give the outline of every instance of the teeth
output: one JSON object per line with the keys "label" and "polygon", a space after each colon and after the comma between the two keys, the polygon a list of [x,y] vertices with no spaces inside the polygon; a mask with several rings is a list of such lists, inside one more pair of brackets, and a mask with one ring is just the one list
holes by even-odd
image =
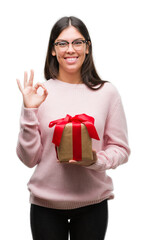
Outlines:
{"label": "teeth", "polygon": [[70,62],[72,62],[76,60],[78,58],[67,58],[66,60]]}

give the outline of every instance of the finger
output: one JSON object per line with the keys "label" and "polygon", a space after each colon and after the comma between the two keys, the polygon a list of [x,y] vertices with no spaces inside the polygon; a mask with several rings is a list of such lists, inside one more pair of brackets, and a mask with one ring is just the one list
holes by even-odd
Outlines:
{"label": "finger", "polygon": [[93,151],[93,160],[96,161],[97,161],[97,153],[94,149]]}
{"label": "finger", "polygon": [[45,101],[46,98],[48,94],[47,90],[44,90],[43,96],[42,94],[41,96],[42,102]]}
{"label": "finger", "polygon": [[26,71],[24,73],[24,88],[26,88],[27,87],[28,75]]}
{"label": "finger", "polygon": [[39,83],[36,83],[34,87],[36,90],[40,87],[44,90],[45,89],[46,89],[43,84],[38,82]]}
{"label": "finger", "polygon": [[78,164],[78,161],[74,160],[69,160],[69,163]]}
{"label": "finger", "polygon": [[96,153],[96,150],[95,149],[91,150]]}
{"label": "finger", "polygon": [[41,83],[37,83],[37,85],[36,83],[34,87],[36,90],[37,91],[40,86],[43,90],[43,94],[42,95],[43,99],[46,98],[47,94],[48,96],[48,92],[44,85]]}
{"label": "finger", "polygon": [[34,72],[31,68],[30,74],[29,85],[32,86],[33,85],[34,73]]}
{"label": "finger", "polygon": [[48,92],[46,88],[44,90],[44,94],[42,94],[46,97],[48,94]]}
{"label": "finger", "polygon": [[97,155],[97,151],[96,150],[92,150],[93,154],[93,155]]}
{"label": "finger", "polygon": [[21,93],[23,93],[23,89],[19,80],[20,79],[16,79],[18,87]]}

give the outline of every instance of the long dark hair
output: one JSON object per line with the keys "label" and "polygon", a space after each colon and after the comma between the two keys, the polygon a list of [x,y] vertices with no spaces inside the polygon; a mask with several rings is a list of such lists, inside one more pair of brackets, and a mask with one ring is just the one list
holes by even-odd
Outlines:
{"label": "long dark hair", "polygon": [[[89,52],[86,56],[83,64],[81,70],[81,75],[83,83],[84,83],[91,89],[96,90],[103,86],[103,84],[108,81],[102,81],[98,74],[95,67],[92,54],[92,43],[87,28],[83,22],[79,19],[75,17],[71,16],[69,17],[64,17],[58,20],[53,27],[51,31],[48,47],[47,52],[44,69],[44,75],[46,80],[49,80],[50,78],[55,79],[57,78],[59,70],[59,65],[56,56],[52,56],[53,45],[55,41],[61,32],[69,26],[71,25],[75,27],[84,37],[88,42],[87,44],[90,43],[89,46]],[[94,87],[97,86],[98,84],[98,87]]]}

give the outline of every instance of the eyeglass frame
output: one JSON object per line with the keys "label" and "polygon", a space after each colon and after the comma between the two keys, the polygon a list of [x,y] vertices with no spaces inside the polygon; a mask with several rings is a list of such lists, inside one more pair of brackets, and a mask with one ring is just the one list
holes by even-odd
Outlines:
{"label": "eyeglass frame", "polygon": [[[75,39],[75,40],[73,40],[72,42],[69,42],[65,40],[58,41],[53,43],[53,46],[58,46],[59,43],[64,42],[68,44],[67,46],[64,46],[68,48],[70,43],[71,43],[73,48],[74,48],[74,46],[73,44],[75,41],[81,41],[82,43],[88,43],[88,40],[83,40],[83,39]],[[63,47],[64,50],[64,47]],[[61,48],[62,48],[62,47]]]}

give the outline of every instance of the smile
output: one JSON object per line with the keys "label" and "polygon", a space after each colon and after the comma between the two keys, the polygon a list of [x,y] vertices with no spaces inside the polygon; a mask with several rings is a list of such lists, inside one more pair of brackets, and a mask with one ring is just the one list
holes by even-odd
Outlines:
{"label": "smile", "polygon": [[79,57],[66,57],[68,58],[63,58],[65,59],[67,63],[76,63],[78,58]]}

